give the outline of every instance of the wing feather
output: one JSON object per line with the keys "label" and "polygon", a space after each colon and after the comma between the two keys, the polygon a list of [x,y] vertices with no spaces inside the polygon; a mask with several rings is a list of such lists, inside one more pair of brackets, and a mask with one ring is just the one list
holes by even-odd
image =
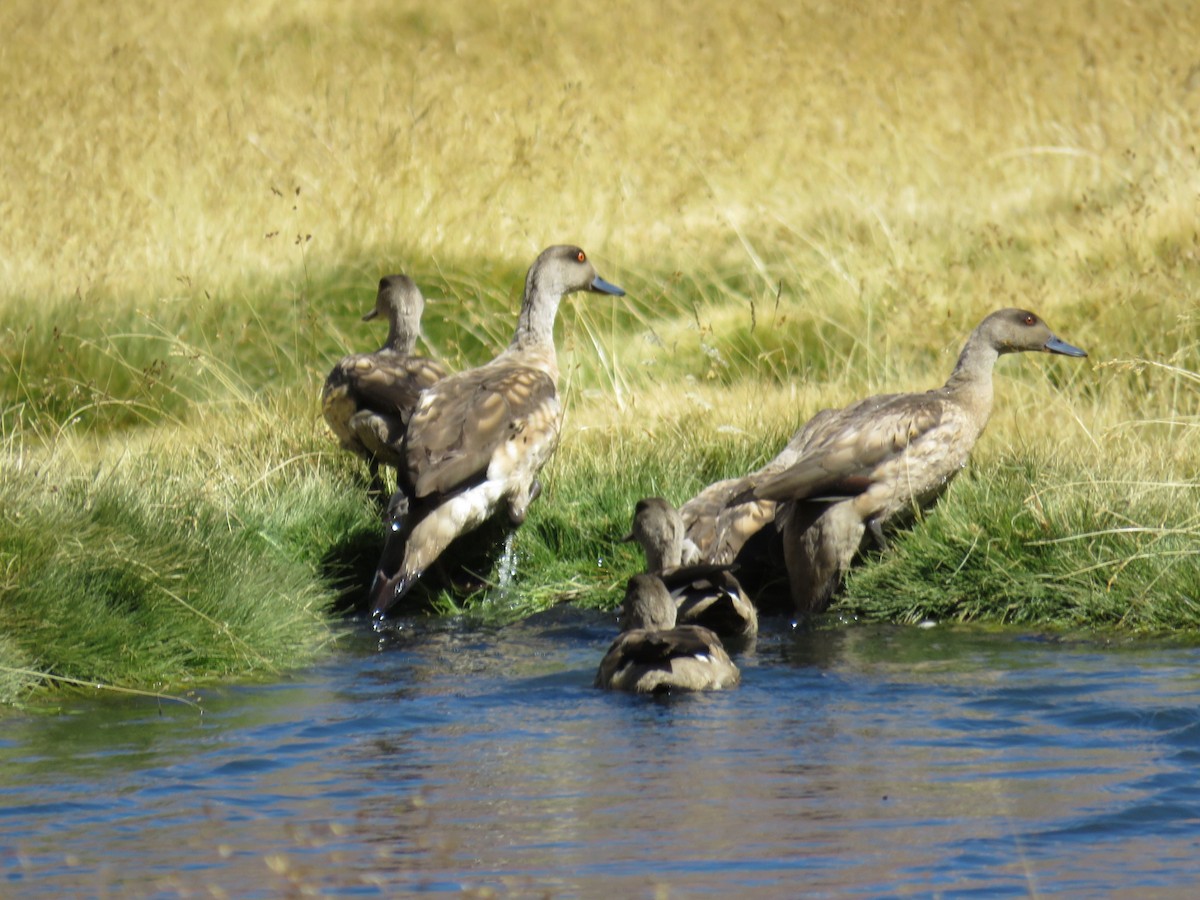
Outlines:
{"label": "wing feather", "polygon": [[798,459],[782,471],[755,484],[753,497],[778,501],[824,496],[852,496],[866,490],[872,482],[872,473],[881,465],[905,452],[908,447],[941,425],[946,412],[946,401],[931,394],[919,395],[888,395],[871,398],[825,417],[820,427],[810,432]]}
{"label": "wing feather", "polygon": [[418,497],[448,493],[486,472],[498,448],[530,427],[544,423],[548,412],[557,421],[557,395],[554,381],[544,371],[521,365],[480,367],[443,380],[425,393],[408,427],[406,450],[407,473]]}

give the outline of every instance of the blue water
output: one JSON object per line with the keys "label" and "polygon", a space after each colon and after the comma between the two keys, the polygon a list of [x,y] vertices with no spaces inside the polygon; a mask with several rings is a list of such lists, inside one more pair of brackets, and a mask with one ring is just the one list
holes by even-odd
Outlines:
{"label": "blue water", "polygon": [[732,692],[654,699],[604,693],[590,687],[595,666],[615,631],[610,617],[564,609],[520,625],[486,631],[446,622],[410,623],[394,636],[353,629],[326,663],[278,682],[205,690],[202,710],[137,698],[82,698],[63,714],[0,719],[0,897],[401,896],[421,893],[510,897],[810,896],[815,897],[1198,896],[1200,883],[1200,649],[1147,643],[1117,646],[945,629],[845,628],[803,634],[771,620],[755,648],[739,657],[744,683]]}

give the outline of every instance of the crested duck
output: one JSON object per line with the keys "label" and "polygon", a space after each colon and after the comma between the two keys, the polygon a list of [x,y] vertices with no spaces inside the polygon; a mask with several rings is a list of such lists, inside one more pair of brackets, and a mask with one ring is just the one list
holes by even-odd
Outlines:
{"label": "crested duck", "polygon": [[408,426],[404,444],[404,464],[400,471],[401,489],[411,501],[410,514],[389,524],[382,553],[370,593],[372,613],[378,620],[403,596],[455,538],[474,529],[502,508],[513,525],[520,525],[542,488],[537,476],[558,445],[561,408],[557,393],[558,368],[553,337],[554,323],[561,300],[571,292],[586,291],[622,296],[624,291],[601,278],[581,248],[559,244],[542,251],[528,271],[516,331],[509,346],[489,363],[442,379],[424,392]]}
{"label": "crested duck", "polygon": [[622,540],[638,542],[643,549],[647,563],[646,572],[659,575],[677,606],[677,621],[683,624],[696,624],[709,628],[723,638],[743,639],[753,637],[758,632],[758,618],[756,609],[727,565],[696,564],[682,565],[685,540],[683,521],[678,511],[662,497],[643,498],[636,504],[631,531]]}
{"label": "crested duck", "polygon": [[380,279],[374,308],[362,317],[364,322],[382,316],[388,320],[389,330],[385,344],[376,352],[348,355],[338,361],[327,376],[322,393],[322,411],[325,419],[342,447],[368,462],[372,495],[382,495],[382,482],[378,474],[381,463],[399,469],[403,462],[400,445],[404,431],[423,391],[447,374],[440,362],[414,354],[425,300],[417,285],[408,276],[397,274]]}
{"label": "crested duck", "polygon": [[803,430],[788,464],[765,475],[750,477],[748,486],[729,503],[770,501],[782,505],[778,517],[795,611],[803,615],[824,611],[867,532],[883,547],[883,524],[931,505],[965,464],[989,418],[993,402],[992,368],[1002,354],[1031,351],[1086,358],[1086,352],[1059,339],[1034,312],[1008,307],[989,314],[970,335],[946,384],[928,392],[873,396],[841,409],[821,411]]}

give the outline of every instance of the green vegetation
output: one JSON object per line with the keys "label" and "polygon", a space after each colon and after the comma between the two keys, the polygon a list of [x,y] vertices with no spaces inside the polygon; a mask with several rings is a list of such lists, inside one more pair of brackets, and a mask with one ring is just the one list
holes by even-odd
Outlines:
{"label": "green vegetation", "polygon": [[[872,563],[852,570],[846,594],[837,607],[841,615],[908,622],[981,620],[1039,628],[1106,628],[1145,633],[1196,629],[1200,619],[1200,577],[1197,506],[1200,483],[1137,480],[1127,465],[1119,466],[1120,482],[1089,476],[1077,481],[1083,466],[1030,456],[1017,462],[989,464],[958,484],[941,507]],[[1180,511],[1193,509],[1188,519]]]}
{"label": "green vegetation", "polygon": [[992,308],[1028,305],[1091,359],[1004,358],[997,368],[997,411],[970,470],[921,524],[852,574],[837,614],[909,621],[930,618],[1140,631],[1200,630],[1200,256],[1196,173],[1200,168],[1200,24],[1186,3],[967,3],[796,7],[757,1],[699,12],[687,5],[625,3],[589,17],[570,4],[445,2],[415,8],[322,0],[283,10],[213,0],[191,5],[14,2],[0,7],[0,29],[14,37],[0,61],[0,153],[6,164],[0,259],[0,703],[47,683],[102,683],[177,693],[203,678],[270,673],[311,658],[331,641],[332,611],[362,590],[377,547],[377,518],[362,496],[362,468],[334,448],[316,409],[320,381],[338,354],[379,345],[381,330],[359,323],[382,273],[407,271],[433,299],[425,317],[428,349],[457,367],[481,361],[508,340],[525,268],[546,243],[578,241],[628,298],[571,297],[560,314],[559,343],[567,419],[562,447],[545,474],[546,493],[516,537],[516,584],[477,597],[434,597],[436,608],[512,618],[565,597],[606,606],[639,559],[617,542],[637,497],[656,492],[680,501],[708,482],[762,462],[815,410],[882,390],[920,389],[943,381],[967,332]]}

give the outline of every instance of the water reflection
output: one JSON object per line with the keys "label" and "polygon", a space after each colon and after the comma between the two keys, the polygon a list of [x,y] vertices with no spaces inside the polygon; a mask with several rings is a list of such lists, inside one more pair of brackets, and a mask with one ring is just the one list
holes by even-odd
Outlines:
{"label": "water reflection", "polygon": [[591,689],[594,668],[615,631],[610,617],[566,609],[503,629],[479,630],[457,622],[413,620],[382,636],[357,628],[330,662],[290,681],[209,691],[204,713],[137,700],[83,702],[69,715],[7,720],[0,741],[0,851],[9,890],[20,896],[190,894],[210,889],[246,897],[312,889],[334,894],[490,889],[501,895],[650,896],[660,886],[682,895],[727,891],[767,897],[805,893],[1026,895],[1031,893],[1186,892],[1200,878],[1193,861],[1200,834],[1200,710],[1195,648],[1054,643],[972,631],[863,628],[799,631],[769,620],[756,647],[742,656],[743,686],[716,694],[647,699]]}

